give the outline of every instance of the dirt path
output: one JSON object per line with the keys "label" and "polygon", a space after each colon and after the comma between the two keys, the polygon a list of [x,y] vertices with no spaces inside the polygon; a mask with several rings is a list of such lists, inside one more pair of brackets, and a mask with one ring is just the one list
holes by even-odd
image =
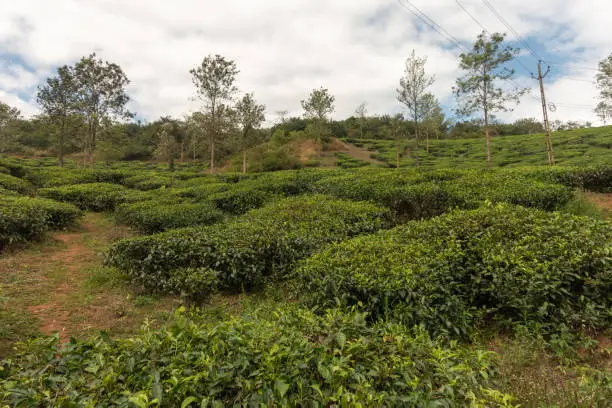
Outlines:
{"label": "dirt path", "polygon": [[388,166],[383,162],[378,160],[371,157],[372,152],[366,149],[360,148],[352,144],[339,141],[343,146],[346,151],[344,152],[357,159],[377,165]]}
{"label": "dirt path", "polygon": [[612,216],[612,193],[598,193],[588,192],[587,197],[591,202],[597,206],[602,209],[604,217],[611,218]]}
{"label": "dirt path", "polygon": [[136,332],[146,317],[162,319],[177,305],[176,299],[168,298],[159,299],[135,295],[122,275],[102,266],[102,255],[108,244],[131,234],[129,229],[116,225],[109,219],[100,214],[91,213],[84,217],[80,228],[72,231],[52,233],[41,242],[0,255],[0,357],[10,344],[36,334],[51,334],[58,331],[62,340],[104,330],[114,333]]}

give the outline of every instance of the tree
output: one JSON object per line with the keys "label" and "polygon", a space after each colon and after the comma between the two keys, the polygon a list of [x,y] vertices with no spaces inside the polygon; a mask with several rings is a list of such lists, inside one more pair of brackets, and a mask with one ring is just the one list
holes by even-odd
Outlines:
{"label": "tree", "polygon": [[518,54],[519,50],[510,46],[503,46],[505,34],[495,33],[490,36],[483,32],[478,35],[471,52],[460,54],[460,68],[467,72],[464,77],[457,79],[456,84],[453,90],[458,100],[459,106],[457,114],[467,116],[479,111],[484,113],[484,128],[486,143],[488,167],[492,167],[491,156],[489,122],[494,112],[511,110],[506,106],[510,102],[518,103],[520,98],[528,89],[515,89],[505,90],[498,86],[498,82],[504,82],[510,80],[516,71],[505,66],[510,61]]}
{"label": "tree", "polygon": [[595,110],[596,115],[600,118],[603,123],[604,126],[606,126],[608,119],[612,118],[612,104],[610,104],[605,101],[600,101],[596,107]]}
{"label": "tree", "polygon": [[3,157],[8,147],[9,136],[11,127],[18,121],[21,116],[20,111],[16,108],[10,106],[0,101],[0,157]]}
{"label": "tree", "polygon": [[438,100],[432,93],[426,93],[421,99],[421,104],[423,123],[426,136],[426,150],[429,154],[429,136],[432,132],[438,135],[442,122],[444,122],[444,116]]}
{"label": "tree", "polygon": [[355,112],[357,115],[359,119],[360,131],[360,137],[362,140],[364,136],[363,127],[365,118],[367,113],[367,109],[366,104],[367,103],[363,102],[356,108]]}
{"label": "tree", "polygon": [[280,124],[284,124],[287,119],[288,111],[289,110],[279,110],[275,112],[278,117],[280,121]]}
{"label": "tree", "polygon": [[400,87],[397,91],[397,100],[406,106],[410,113],[415,125],[415,136],[418,146],[419,138],[419,122],[423,119],[427,103],[428,103],[426,90],[433,84],[435,80],[434,76],[428,76],[425,71],[426,57],[422,58],[417,57],[414,49],[406,61],[404,75],[400,80]]}
{"label": "tree", "polygon": [[37,98],[37,103],[48,117],[52,123],[59,127],[58,134],[58,156],[59,166],[63,168],[64,162],[65,143],[67,123],[70,116],[76,109],[77,95],[77,85],[75,81],[74,69],[65,65],[58,68],[56,76],[47,78],[45,84],[38,87]]}
{"label": "tree", "polygon": [[312,90],[308,98],[308,99],[300,101],[303,109],[304,109],[306,118],[312,120],[315,128],[315,140],[321,138],[323,125],[328,121],[328,115],[334,112],[334,107],[335,97],[329,93],[328,89],[321,87],[321,88]]}
{"label": "tree", "polygon": [[155,157],[158,159],[169,163],[169,168],[173,169],[173,163],[177,150],[177,144],[174,132],[174,126],[172,122],[167,120],[160,127],[157,133],[157,138],[158,140],[157,147],[154,153]]}
{"label": "tree", "polygon": [[225,59],[222,55],[210,55],[205,57],[200,65],[190,71],[194,85],[195,85],[198,98],[203,101],[210,116],[209,143],[210,143],[210,166],[211,172],[214,171],[215,149],[215,142],[218,131],[218,117],[219,104],[232,101],[232,96],[238,90],[234,85],[236,77],[239,72],[234,61]]}
{"label": "tree", "polygon": [[242,173],[246,173],[246,151],[250,142],[249,138],[251,131],[260,127],[265,120],[265,105],[258,105],[254,98],[252,93],[250,94],[246,93],[243,97],[235,106],[238,122],[241,127],[241,142],[243,153]]}
{"label": "tree", "polygon": [[96,54],[94,53],[87,57],[83,57],[74,67],[74,78],[77,90],[75,108],[84,116],[87,123],[87,133],[85,141],[85,150],[92,168],[94,164],[94,154],[100,127],[120,118],[128,118],[132,115],[125,109],[129,99],[126,90],[129,80],[119,65],[96,58]]}
{"label": "tree", "polygon": [[608,105],[612,105],[612,53],[607,58],[599,62],[598,71],[599,71],[596,75],[596,83],[597,87],[600,91],[600,100],[604,102]]}

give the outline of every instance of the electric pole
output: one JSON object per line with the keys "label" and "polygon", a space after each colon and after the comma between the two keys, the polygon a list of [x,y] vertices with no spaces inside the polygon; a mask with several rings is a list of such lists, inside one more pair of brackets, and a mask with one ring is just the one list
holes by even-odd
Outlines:
{"label": "electric pole", "polygon": [[549,163],[553,167],[555,164],[554,156],[551,137],[550,125],[549,121],[544,88],[543,79],[547,76],[550,71],[550,65],[544,74],[542,74],[541,64],[543,60],[538,60],[538,75],[537,79],[532,73],[532,76],[539,81],[540,88],[544,122],[544,126],[546,134],[546,141],[547,151]]}

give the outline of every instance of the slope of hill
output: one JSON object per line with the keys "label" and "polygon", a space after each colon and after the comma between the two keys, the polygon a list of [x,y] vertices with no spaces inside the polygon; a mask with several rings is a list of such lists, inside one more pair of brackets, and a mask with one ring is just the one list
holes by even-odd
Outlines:
{"label": "slope of hill", "polygon": [[[400,167],[420,166],[430,168],[479,168],[486,167],[486,153],[484,137],[480,139],[438,140],[430,140],[428,152],[424,141],[417,147],[414,140],[400,141]],[[612,163],[612,126],[592,128],[569,131],[554,132],[552,138],[556,164],[577,166]],[[547,165],[547,158],[544,133],[529,135],[492,137],[492,157],[493,165],[498,167],[528,165]],[[364,148],[372,152],[371,157],[385,163],[392,168],[396,166],[397,142],[392,140],[370,140],[346,139],[345,142]]]}

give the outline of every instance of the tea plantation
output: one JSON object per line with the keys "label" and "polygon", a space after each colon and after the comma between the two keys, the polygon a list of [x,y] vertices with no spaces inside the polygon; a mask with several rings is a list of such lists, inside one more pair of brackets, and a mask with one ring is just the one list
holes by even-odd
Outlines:
{"label": "tea plantation", "polygon": [[[149,324],[127,336],[100,335],[67,340],[58,335],[23,339],[0,363],[0,407],[210,407],[233,406],[363,407],[422,407],[607,406],[612,399],[612,381],[609,342],[612,325],[612,224],[585,200],[585,192],[612,193],[612,165],[477,169],[376,168],[350,164],[334,169],[317,168],[252,174],[205,174],[193,165],[179,163],[173,173],[146,163],[115,163],[92,170],[53,167],[48,161],[3,159],[0,168],[0,256],[45,238],[49,231],[75,228],[83,214],[99,211],[118,225],[130,226],[134,236],[114,241],[104,252],[104,273],[122,278],[138,296],[178,298],[183,304],[166,324]],[[551,367],[551,382],[565,372],[563,389],[545,401],[528,395],[513,376],[523,366],[543,364],[545,357]],[[214,306],[218,298],[247,299],[234,309]],[[526,350],[533,351],[533,361],[520,360]],[[523,354],[510,354],[516,344],[523,345]]]}

